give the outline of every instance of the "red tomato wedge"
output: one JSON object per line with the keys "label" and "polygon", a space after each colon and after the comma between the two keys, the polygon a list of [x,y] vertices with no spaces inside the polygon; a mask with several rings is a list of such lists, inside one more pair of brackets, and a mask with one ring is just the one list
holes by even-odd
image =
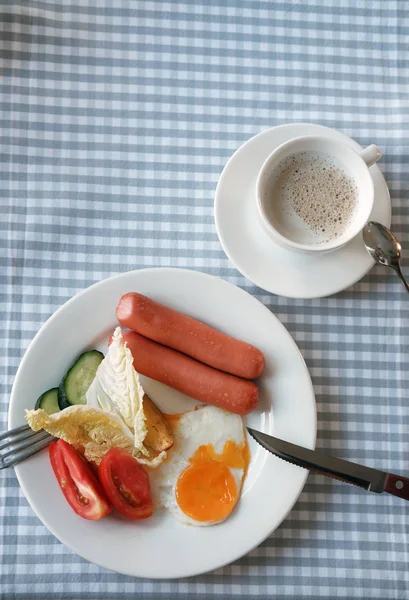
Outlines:
{"label": "red tomato wedge", "polygon": [[131,519],[144,519],[150,517],[153,513],[153,506],[150,489],[149,477],[143,466],[138,463],[136,459],[125,450],[118,448],[113,448],[106,453],[101,462],[99,468],[99,478],[106,494],[115,509],[123,515]]}
{"label": "red tomato wedge", "polygon": [[93,520],[97,520],[107,515],[111,512],[111,508],[101,485],[88,465],[71,445],[61,439],[53,443],[49,447],[49,452],[51,464],[56,477],[63,493],[67,501],[75,512],[80,516],[86,519]]}

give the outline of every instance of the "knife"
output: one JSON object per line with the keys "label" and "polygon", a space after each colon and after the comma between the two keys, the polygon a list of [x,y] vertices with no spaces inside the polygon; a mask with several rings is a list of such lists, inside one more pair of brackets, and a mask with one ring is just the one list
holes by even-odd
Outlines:
{"label": "knife", "polygon": [[290,463],[304,468],[363,488],[369,491],[379,493],[386,492],[409,501],[409,479],[404,477],[372,468],[345,460],[323,454],[297,445],[247,427],[248,432],[261,446],[276,456]]}

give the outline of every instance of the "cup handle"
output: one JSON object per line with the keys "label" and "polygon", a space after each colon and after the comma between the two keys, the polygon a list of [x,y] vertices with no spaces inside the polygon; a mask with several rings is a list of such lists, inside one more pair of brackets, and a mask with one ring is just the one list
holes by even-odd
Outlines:
{"label": "cup handle", "polygon": [[376,145],[372,144],[359,153],[360,156],[364,161],[367,165],[369,167],[376,163],[382,156],[382,152]]}

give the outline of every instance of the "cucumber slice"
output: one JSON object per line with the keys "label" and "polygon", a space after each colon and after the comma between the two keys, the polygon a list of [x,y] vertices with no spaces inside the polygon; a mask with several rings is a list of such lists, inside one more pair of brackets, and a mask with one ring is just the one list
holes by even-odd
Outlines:
{"label": "cucumber slice", "polygon": [[52,388],[42,394],[38,399],[35,405],[36,410],[40,408],[44,410],[49,414],[53,414],[60,411],[58,400],[58,388]]}
{"label": "cucumber slice", "polygon": [[61,382],[58,391],[58,403],[61,410],[73,405],[86,404],[86,393],[95,377],[99,365],[105,356],[97,350],[91,350],[80,355],[80,356],[74,364],[69,370]]}

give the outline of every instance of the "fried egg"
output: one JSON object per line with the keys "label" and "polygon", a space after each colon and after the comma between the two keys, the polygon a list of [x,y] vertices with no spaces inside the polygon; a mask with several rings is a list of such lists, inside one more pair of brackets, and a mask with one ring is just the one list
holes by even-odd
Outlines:
{"label": "fried egg", "polygon": [[174,446],[168,453],[167,459],[157,469],[150,471],[151,487],[155,504],[164,507],[183,523],[196,526],[207,526],[222,522],[230,515],[240,497],[242,487],[249,461],[249,451],[244,427],[241,417],[213,406],[201,406],[195,410],[179,415],[167,415],[174,434]]}

